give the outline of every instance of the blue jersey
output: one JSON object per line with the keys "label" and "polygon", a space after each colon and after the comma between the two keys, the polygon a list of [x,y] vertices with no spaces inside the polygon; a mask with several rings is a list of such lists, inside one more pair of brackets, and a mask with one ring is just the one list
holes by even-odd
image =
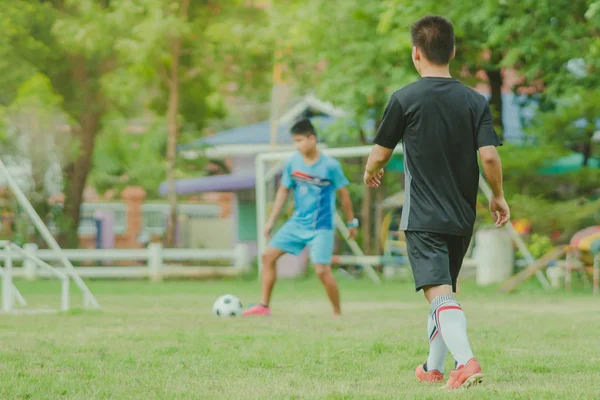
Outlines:
{"label": "blue jersey", "polygon": [[300,228],[317,230],[322,229],[333,229],[336,204],[336,190],[349,184],[338,161],[332,157],[321,153],[318,160],[313,165],[307,165],[301,153],[296,153],[287,160],[284,168],[281,185],[294,190],[295,210],[292,219]]}

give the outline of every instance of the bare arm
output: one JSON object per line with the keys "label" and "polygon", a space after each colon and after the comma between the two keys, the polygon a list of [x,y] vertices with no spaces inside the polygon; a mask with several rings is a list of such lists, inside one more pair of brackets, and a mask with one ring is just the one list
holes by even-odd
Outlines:
{"label": "bare arm", "polygon": [[493,195],[489,205],[491,214],[494,220],[496,227],[503,227],[510,219],[510,209],[504,197],[502,180],[503,180],[502,166],[500,158],[495,146],[484,146],[479,149],[484,174],[491,187]]}
{"label": "bare arm", "polygon": [[380,185],[381,176],[383,175],[383,168],[387,165],[393,154],[393,149],[384,147],[380,145],[375,144],[368,158],[364,176],[364,181],[367,185],[375,187]]}
{"label": "bare arm", "polygon": [[490,185],[495,198],[500,198],[504,197],[503,188],[503,176],[501,160],[499,155],[495,146],[486,146],[479,149],[484,176]]}
{"label": "bare arm", "polygon": [[283,185],[278,188],[275,198],[274,205],[268,220],[265,226],[265,236],[269,237],[274,226],[286,202],[288,195],[289,189]]}
{"label": "bare arm", "polygon": [[368,158],[366,169],[366,171],[373,174],[379,171],[386,166],[390,159],[393,153],[393,149],[386,148],[382,146],[375,144]]}
{"label": "bare arm", "polygon": [[[347,188],[348,187],[344,187],[340,189],[339,188],[338,193],[341,205],[345,215],[347,223],[354,222],[355,217],[353,211],[352,204],[349,192]],[[349,226],[349,239],[353,240],[356,236],[357,232],[357,226]]]}
{"label": "bare arm", "polygon": [[388,163],[392,156],[394,150],[404,135],[406,124],[406,120],[402,106],[396,96],[392,95],[387,104],[374,141],[374,145],[368,159],[363,179],[365,184],[371,187],[378,187],[381,183],[381,179],[383,175],[383,169]]}

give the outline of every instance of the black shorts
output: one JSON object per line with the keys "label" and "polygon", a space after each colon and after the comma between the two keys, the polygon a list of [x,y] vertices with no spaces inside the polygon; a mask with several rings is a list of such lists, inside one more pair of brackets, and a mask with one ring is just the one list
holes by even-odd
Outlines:
{"label": "black shorts", "polygon": [[416,292],[427,286],[433,286],[445,284],[452,285],[453,292],[456,292],[456,284],[460,270],[471,240],[471,236],[457,236],[453,235],[416,231],[406,231],[405,234],[409,261],[412,269]]}

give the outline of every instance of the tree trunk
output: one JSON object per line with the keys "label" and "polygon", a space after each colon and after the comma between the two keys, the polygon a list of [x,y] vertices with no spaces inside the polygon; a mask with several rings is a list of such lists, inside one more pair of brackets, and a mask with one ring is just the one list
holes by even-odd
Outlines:
{"label": "tree trunk", "polygon": [[172,83],[169,92],[169,101],[167,117],[168,121],[168,147],[167,151],[168,167],[167,171],[168,191],[168,200],[170,208],[168,224],[167,237],[167,247],[174,247],[175,243],[175,236],[177,220],[177,197],[175,185],[176,151],[177,138],[179,129],[177,119],[178,113],[179,91],[176,83]]}
{"label": "tree trunk", "polygon": [[73,64],[72,76],[74,83],[82,93],[80,114],[77,119],[79,126],[74,129],[75,137],[78,143],[78,150],[75,160],[68,163],[63,172],[65,198],[64,203],[63,216],[60,222],[60,232],[58,240],[62,247],[77,248],[79,243],[77,231],[80,223],[80,211],[83,200],[83,195],[88,175],[91,169],[95,139],[101,128],[101,120],[105,110],[105,102],[99,85],[95,85],[88,69],[87,61],[83,57],[75,56],[71,60]]}
{"label": "tree trunk", "polygon": [[69,164],[64,171],[65,189],[64,212],[64,220],[62,224],[59,241],[63,247],[72,248],[78,248],[78,237],[77,232],[80,222],[80,216],[81,205],[83,201],[83,195],[88,175],[91,169],[93,152],[96,137],[100,130],[101,112],[87,111],[82,117],[80,121],[81,126],[78,130],[79,144],[79,149],[76,160]]}
{"label": "tree trunk", "polygon": [[[167,247],[174,247],[177,224],[177,196],[175,187],[176,151],[177,140],[180,127],[178,121],[180,102],[179,69],[182,41],[180,36],[173,39],[171,43],[171,63],[170,75],[168,78],[169,96],[167,113],[168,131],[167,154],[168,165],[167,170],[168,192],[168,200],[170,208],[167,231],[166,243]],[[186,19],[189,6],[189,0],[181,0],[180,17],[183,21]]]}
{"label": "tree trunk", "polygon": [[486,70],[486,72],[490,86],[491,92],[491,96],[489,102],[491,106],[493,114],[493,122],[500,137],[503,139],[504,135],[503,116],[502,93],[503,80],[500,69],[494,69],[492,70]]}
{"label": "tree trunk", "polygon": [[[582,150],[583,160],[582,165],[583,167],[587,167],[589,163],[589,161],[592,155],[592,139],[594,134],[595,128],[594,124],[589,127],[588,133],[587,131],[585,137],[585,142],[583,143]],[[594,119],[590,119],[591,122]]]}

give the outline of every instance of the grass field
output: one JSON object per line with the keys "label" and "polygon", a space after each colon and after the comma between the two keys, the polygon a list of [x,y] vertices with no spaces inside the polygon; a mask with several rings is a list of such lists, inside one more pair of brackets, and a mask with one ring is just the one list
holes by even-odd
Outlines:
{"label": "grass field", "polygon": [[[210,314],[212,303],[218,295],[229,293],[239,296],[246,305],[257,298],[257,282],[230,281],[210,282],[166,282],[158,285],[145,282],[105,281],[91,282],[90,287],[104,308],[100,312],[76,311],[60,315],[0,316],[0,399],[447,399],[600,399],[600,301],[587,294],[542,293],[538,291],[503,296],[465,284],[460,297],[468,318],[471,342],[486,374],[486,380],[482,386],[460,392],[446,393],[414,380],[414,367],[425,360],[427,349],[425,326],[428,307],[420,294],[415,294],[410,283],[388,283],[376,286],[367,281],[340,280],[345,317],[334,320],[324,294],[316,279],[282,282],[276,289],[272,318],[218,319]],[[58,304],[58,283],[42,282],[17,282],[29,302]],[[447,370],[453,365],[448,356]]]}

